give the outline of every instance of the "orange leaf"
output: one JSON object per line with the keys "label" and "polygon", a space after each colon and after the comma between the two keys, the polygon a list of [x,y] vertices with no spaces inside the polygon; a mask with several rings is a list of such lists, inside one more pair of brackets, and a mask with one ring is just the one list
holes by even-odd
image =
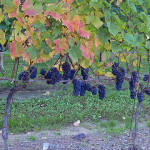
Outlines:
{"label": "orange leaf", "polygon": [[44,15],[45,16],[50,15],[51,16],[56,20],[60,20],[62,17],[62,15],[54,12],[46,11]]}
{"label": "orange leaf", "polygon": [[86,58],[90,59],[90,53],[88,49],[88,48],[83,45],[80,45],[80,48],[82,52],[82,55]]}
{"label": "orange leaf", "polygon": [[17,57],[23,56],[23,54],[25,51],[25,50],[22,46],[20,42],[16,41],[12,41],[10,45],[10,51],[12,59],[15,59]]}
{"label": "orange leaf", "polygon": [[64,20],[63,22],[63,26],[64,25],[72,32],[74,32],[74,26],[73,21],[68,20]]}
{"label": "orange leaf", "polygon": [[79,35],[85,37],[85,38],[89,38],[90,34],[91,33],[89,33],[84,29],[84,25],[80,20],[79,28],[79,32],[78,30]]}
{"label": "orange leaf", "polygon": [[64,37],[63,39],[57,38],[59,39],[55,39],[54,42],[56,44],[55,49],[57,52],[56,54],[58,54],[62,52],[62,50],[68,50],[69,48],[68,43],[67,45],[66,40]]}
{"label": "orange leaf", "polygon": [[70,4],[75,0],[61,0],[64,2],[68,2]]}

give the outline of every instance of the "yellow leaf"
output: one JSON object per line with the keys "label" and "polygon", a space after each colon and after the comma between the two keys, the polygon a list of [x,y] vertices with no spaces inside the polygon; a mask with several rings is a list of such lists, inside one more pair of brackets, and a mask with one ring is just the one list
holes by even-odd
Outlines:
{"label": "yellow leaf", "polygon": [[106,77],[111,78],[115,78],[115,77],[111,72],[107,72],[105,75]]}
{"label": "yellow leaf", "polygon": [[50,92],[48,90],[47,92],[42,95],[50,95]]}
{"label": "yellow leaf", "polygon": [[5,38],[5,34],[2,29],[1,31],[0,29],[0,42],[3,46],[4,45],[6,41]]}
{"label": "yellow leaf", "polygon": [[99,70],[98,68],[95,72],[96,75],[101,76],[105,75],[105,70],[101,68]]}
{"label": "yellow leaf", "polygon": [[3,22],[4,18],[4,15],[2,13],[2,9],[0,7],[0,24],[2,20]]}
{"label": "yellow leaf", "polygon": [[25,72],[28,68],[29,67],[24,67]]}

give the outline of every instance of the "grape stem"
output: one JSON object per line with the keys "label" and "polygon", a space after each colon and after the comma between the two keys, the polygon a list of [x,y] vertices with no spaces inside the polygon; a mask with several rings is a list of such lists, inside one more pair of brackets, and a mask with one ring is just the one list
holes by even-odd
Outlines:
{"label": "grape stem", "polygon": [[14,87],[10,89],[7,99],[6,104],[5,114],[4,119],[2,133],[2,138],[3,136],[5,150],[8,150],[8,124],[7,126],[8,123],[9,109],[11,101],[12,98],[14,94],[17,90],[16,87]]}
{"label": "grape stem", "polygon": [[142,102],[144,102],[143,101],[139,102],[135,115],[135,130],[134,130],[132,135],[133,137],[133,145],[132,150],[135,150],[136,148],[136,140],[138,132],[138,122],[140,111],[142,106]]}

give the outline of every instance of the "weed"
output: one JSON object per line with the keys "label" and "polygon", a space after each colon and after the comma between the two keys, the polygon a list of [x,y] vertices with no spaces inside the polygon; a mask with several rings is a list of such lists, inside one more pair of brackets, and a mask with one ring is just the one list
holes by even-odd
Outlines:
{"label": "weed", "polygon": [[26,137],[26,139],[32,142],[32,141],[36,141],[37,139],[38,138],[34,135],[30,135]]}

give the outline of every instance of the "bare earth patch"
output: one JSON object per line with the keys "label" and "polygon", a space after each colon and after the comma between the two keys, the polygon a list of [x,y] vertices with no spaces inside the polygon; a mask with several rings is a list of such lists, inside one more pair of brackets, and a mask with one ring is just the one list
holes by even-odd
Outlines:
{"label": "bare earth patch", "polygon": [[[47,141],[50,145],[50,149],[48,150],[127,150],[131,145],[132,141],[130,137],[129,136],[129,132],[125,132],[122,134],[110,134],[106,133],[104,129],[96,128],[96,125],[90,123],[86,123],[86,126],[81,126],[75,127],[71,125],[60,130],[54,130],[35,132],[30,132],[26,134],[18,134],[20,135],[9,134],[9,138],[10,150],[42,150],[43,148],[43,143],[47,143]],[[140,124],[140,127],[137,142],[139,146],[140,146],[142,150],[150,150],[150,128],[145,126],[145,124]],[[87,137],[82,140],[77,140],[73,138],[76,135],[81,133],[84,133]],[[2,135],[0,132],[0,150],[4,150],[3,145]]]}

